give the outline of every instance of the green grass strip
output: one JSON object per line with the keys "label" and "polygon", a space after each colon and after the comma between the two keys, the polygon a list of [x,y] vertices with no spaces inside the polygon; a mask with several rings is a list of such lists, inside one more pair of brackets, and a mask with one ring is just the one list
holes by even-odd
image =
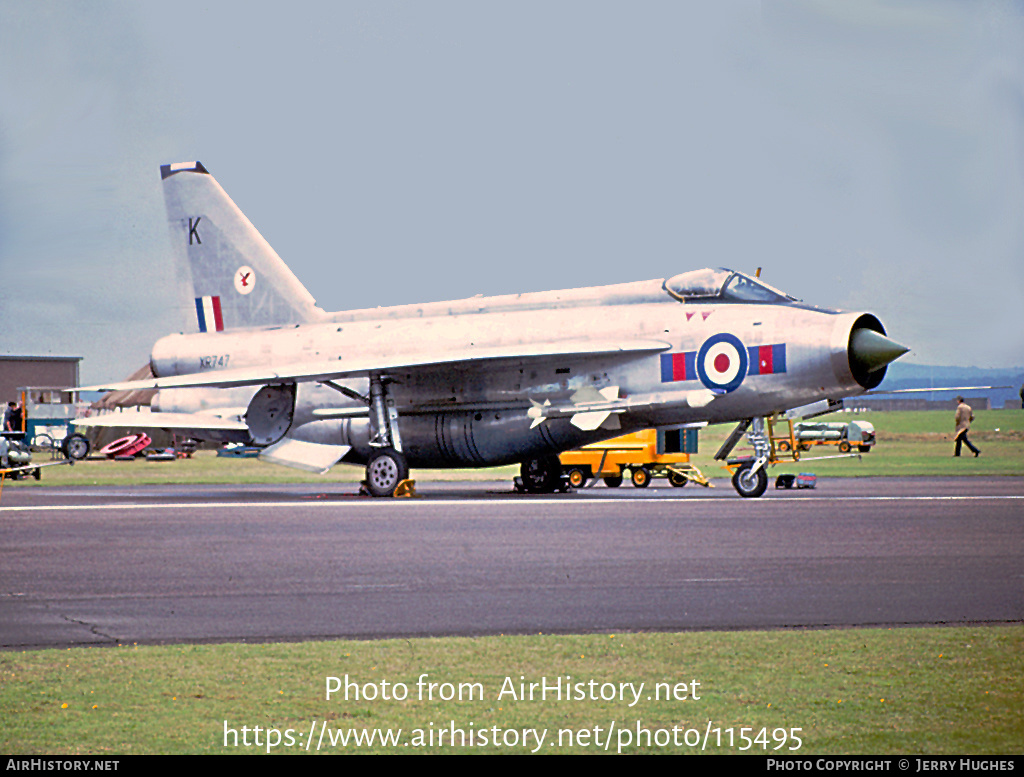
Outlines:
{"label": "green grass strip", "polygon": [[[296,754],[315,751],[323,729],[322,753],[441,753],[606,752],[648,753],[909,754],[1020,754],[1024,745],[1024,626],[744,632],[510,636],[303,643],[115,647],[0,653],[0,751],[29,754],[274,753]],[[520,684],[557,683],[586,698],[540,698],[540,684],[520,699]],[[354,684],[326,699],[328,677]],[[400,738],[397,744],[381,744],[384,730]]]}

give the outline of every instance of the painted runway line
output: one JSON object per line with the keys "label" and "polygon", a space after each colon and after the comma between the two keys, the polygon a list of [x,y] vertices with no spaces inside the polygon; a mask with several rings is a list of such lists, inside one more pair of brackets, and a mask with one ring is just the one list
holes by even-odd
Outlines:
{"label": "painted runway line", "polygon": [[[233,509],[273,508],[277,509],[302,507],[319,508],[345,508],[366,507],[374,503],[369,500],[359,499],[354,501],[286,501],[264,502],[258,501],[234,502],[110,503],[91,505],[48,505],[0,507],[0,514],[26,512],[168,510],[188,510],[218,508]],[[381,504],[381,509],[388,507],[408,508],[433,506],[506,505],[529,507],[540,505],[551,506],[610,506],[641,503],[654,504],[682,504],[725,503],[721,497],[688,497],[628,498],[594,499],[572,501],[564,499],[530,498],[522,501],[473,498],[459,499],[417,499],[389,501]],[[939,495],[935,496],[790,496],[782,498],[757,500],[727,499],[729,505],[783,505],[795,502],[961,502],[1016,501],[1024,500],[1024,495]]]}

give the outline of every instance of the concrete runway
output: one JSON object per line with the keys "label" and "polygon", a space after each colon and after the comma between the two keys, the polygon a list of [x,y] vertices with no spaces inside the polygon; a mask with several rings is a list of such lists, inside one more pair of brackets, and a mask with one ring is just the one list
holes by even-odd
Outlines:
{"label": "concrete runway", "polygon": [[507,483],[422,483],[420,499],[374,500],[355,496],[353,484],[285,486],[184,486],[64,488],[5,488],[0,505],[0,645],[6,649],[127,643],[290,640],[420,635],[651,630],[689,630],[1004,622],[1024,621],[1024,478],[838,478],[821,481],[815,490],[773,490],[758,500],[742,500],[724,482],[717,488],[596,488],[550,496],[511,496]]}

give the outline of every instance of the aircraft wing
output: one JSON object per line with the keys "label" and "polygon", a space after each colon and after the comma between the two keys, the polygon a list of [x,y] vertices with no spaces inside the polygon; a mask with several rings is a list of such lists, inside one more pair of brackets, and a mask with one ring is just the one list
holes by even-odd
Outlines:
{"label": "aircraft wing", "polygon": [[468,366],[507,361],[545,361],[557,357],[565,358],[600,355],[635,355],[655,353],[670,350],[670,344],[661,340],[608,342],[590,341],[565,341],[543,344],[532,343],[484,348],[465,347],[460,349],[448,349],[433,353],[408,354],[392,357],[372,357],[347,360],[343,358],[321,362],[303,362],[275,367],[238,368],[167,377],[81,387],[78,391],[88,391],[212,387],[223,388],[281,383],[334,380],[342,378],[363,377],[376,373],[416,368]]}
{"label": "aircraft wing", "polygon": [[1006,389],[1012,388],[1012,386],[1007,385],[1003,386],[970,386],[948,387],[934,387],[895,389],[886,390],[878,389],[864,392],[861,396],[872,395],[881,395],[911,393],[946,392],[951,391],[964,391]]}
{"label": "aircraft wing", "polygon": [[[71,422],[76,426],[128,428],[149,428],[173,430],[180,429],[195,429],[248,432],[248,427],[235,415],[217,415],[201,413],[186,413],[139,411],[131,412],[110,413],[84,418],[75,419]],[[246,409],[242,408],[239,412],[244,413]]]}

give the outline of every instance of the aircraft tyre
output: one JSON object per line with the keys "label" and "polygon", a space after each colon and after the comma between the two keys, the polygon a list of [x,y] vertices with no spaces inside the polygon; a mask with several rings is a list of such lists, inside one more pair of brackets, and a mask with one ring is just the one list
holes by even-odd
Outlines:
{"label": "aircraft tyre", "polygon": [[568,471],[567,475],[569,484],[575,489],[583,488],[586,484],[588,480],[587,474],[582,468],[574,467]]}
{"label": "aircraft tyre", "polygon": [[372,454],[366,468],[366,486],[373,497],[391,497],[400,482],[408,478],[409,470],[405,457],[400,453],[391,448],[382,448]]}
{"label": "aircraft tyre", "polygon": [[79,433],[68,435],[61,444],[61,449],[66,458],[76,461],[84,460],[88,456],[91,446],[89,440],[83,435]]}
{"label": "aircraft tyre", "polygon": [[651,478],[649,470],[645,467],[640,467],[632,470],[631,479],[634,487],[641,488],[645,488],[650,484]]}
{"label": "aircraft tyre", "polygon": [[623,483],[623,478],[620,474],[616,476],[612,476],[604,477],[603,480],[606,486],[610,488],[617,488]]}
{"label": "aircraft tyre", "polygon": [[746,498],[756,498],[761,496],[766,490],[768,483],[768,476],[763,467],[756,472],[752,472],[752,462],[744,465],[733,475],[732,482],[733,486],[740,495]]}
{"label": "aircraft tyre", "polygon": [[688,478],[675,472],[670,472],[668,478],[670,484],[674,487],[685,487],[688,481]]}
{"label": "aircraft tyre", "polygon": [[561,480],[561,464],[557,456],[547,456],[526,461],[521,464],[521,479],[527,491],[531,493],[552,493],[559,487]]}

